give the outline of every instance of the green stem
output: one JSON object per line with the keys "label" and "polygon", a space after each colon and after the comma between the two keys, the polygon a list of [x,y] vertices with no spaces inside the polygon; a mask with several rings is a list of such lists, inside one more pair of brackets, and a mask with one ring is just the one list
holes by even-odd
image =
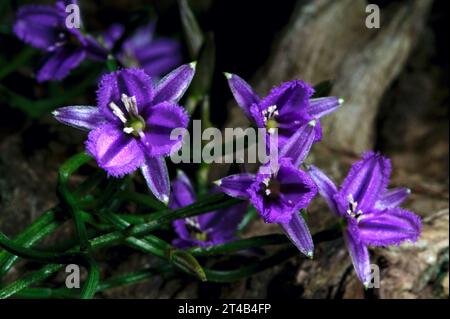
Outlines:
{"label": "green stem", "polygon": [[[125,242],[134,248],[136,248],[146,253],[149,253],[170,262],[183,271],[195,275],[202,280],[205,280],[205,275],[203,269],[198,262],[192,255],[185,251],[178,250],[174,248],[169,244],[161,239],[153,235],[147,235],[143,240],[132,236],[126,238]],[[100,211],[98,214],[104,219],[110,222],[115,227],[120,230],[125,230],[132,225],[115,214]]]}
{"label": "green stem", "polygon": [[[230,198],[223,194],[216,194],[198,202],[183,208],[170,212],[163,211],[157,213],[151,214],[151,222],[145,224],[133,226],[129,230],[121,231],[114,231],[91,239],[90,243],[92,250],[106,247],[121,242],[127,237],[131,236],[138,237],[142,237],[164,225],[165,225],[176,219],[199,215],[203,213],[234,205],[241,201]],[[29,274],[25,277],[14,282],[0,290],[0,298],[6,298],[16,293],[30,285],[34,284],[43,280],[60,269],[62,265],[57,266],[53,265],[47,265],[40,270]],[[68,251],[68,253],[76,252],[79,248],[76,246]]]}
{"label": "green stem", "polygon": [[[172,271],[172,266],[168,265],[163,265],[158,267],[148,268],[138,271],[116,276],[103,281],[97,286],[96,293],[117,287],[135,284],[149,279],[157,275],[163,274]],[[58,289],[44,288],[25,288],[13,296],[19,298],[35,298],[39,299],[46,298],[75,298],[78,294],[72,289],[62,288]]]}
{"label": "green stem", "polygon": [[88,250],[90,246],[89,243],[85,225],[80,212],[77,201],[75,197],[69,190],[68,184],[70,176],[83,165],[88,162],[93,158],[84,152],[82,152],[74,156],[67,161],[61,166],[59,171],[58,186],[58,192],[61,202],[62,206],[66,208],[70,213],[74,221],[77,233],[79,237],[80,241],[80,249],[84,251]]}
{"label": "green stem", "polygon": [[2,79],[14,71],[19,67],[24,64],[33,57],[33,56],[36,52],[36,50],[28,47],[24,49],[20,52],[20,53],[16,55],[14,59],[6,64],[1,66],[0,69],[0,80]]}
{"label": "green stem", "polygon": [[[46,226],[54,221],[56,208],[54,208],[45,212],[29,226],[21,233],[15,237],[15,242],[18,244],[23,245],[26,247],[33,245],[36,241],[40,239],[38,236],[42,228],[46,227]],[[3,249],[0,253],[0,265],[3,265],[6,261],[6,260],[12,255]]]}
{"label": "green stem", "polygon": [[90,256],[88,254],[85,258],[85,262],[87,263],[88,275],[88,276],[82,290],[81,295],[80,294],[81,299],[91,299],[95,295],[99,281],[100,274],[98,265],[94,259]]}
{"label": "green stem", "polygon": [[162,210],[166,209],[166,208],[163,203],[157,200],[152,198],[150,195],[146,194],[142,194],[134,192],[129,192],[125,191],[117,195],[119,198],[125,201],[130,201],[148,208],[155,210]]}
{"label": "green stem", "polygon": [[246,249],[271,245],[275,245],[288,243],[290,241],[286,236],[279,234],[260,236],[244,239],[234,241],[226,243],[213,246],[205,247],[195,247],[188,250],[195,256],[207,256],[225,254]]}
{"label": "green stem", "polygon": [[[58,222],[53,222],[51,223],[42,227],[42,229],[35,233],[24,241],[23,247],[27,248],[33,246],[34,244],[55,231],[60,225]],[[2,278],[9,270],[19,257],[5,250],[4,260],[0,268],[0,278]],[[16,241],[16,243],[21,244],[21,241]]]}

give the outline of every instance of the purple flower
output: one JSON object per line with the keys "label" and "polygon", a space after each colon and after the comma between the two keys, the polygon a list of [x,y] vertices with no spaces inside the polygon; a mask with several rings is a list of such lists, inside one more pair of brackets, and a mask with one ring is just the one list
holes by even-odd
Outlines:
{"label": "purple flower", "polygon": [[[237,228],[242,219],[247,207],[246,203],[241,203],[227,208],[201,215],[177,220],[173,224],[174,228],[179,238],[175,239],[173,244],[180,248],[186,248],[194,246],[201,246],[203,247],[220,244],[234,240]],[[192,186],[188,178],[182,171],[178,171],[178,177],[171,183],[172,189],[169,204],[170,209],[176,209],[187,206],[195,202],[195,194]]]}
{"label": "purple flower", "polygon": [[109,175],[119,177],[132,172],[140,167],[149,188],[158,199],[167,203],[169,198],[170,186],[166,164],[164,158],[181,148],[182,136],[177,141],[170,138],[171,131],[176,128],[186,128],[189,120],[187,112],[181,107],[177,103],[189,85],[195,73],[195,62],[181,66],[170,73],[154,86],[151,79],[142,69],[125,69],[104,75],[97,91],[97,107],[89,106],[72,106],[60,108],[53,113],[56,119],[65,124],[81,129],[90,131],[86,144],[87,150],[96,160],[99,166],[105,170]]}
{"label": "purple flower", "polygon": [[312,258],[314,248],[311,235],[304,220],[299,212],[301,208],[306,208],[317,192],[317,188],[308,174],[294,166],[290,160],[285,158],[280,160],[278,170],[271,174],[267,166],[262,166],[256,175],[248,174],[247,173],[228,176],[216,182],[222,191],[230,196],[249,200],[262,216],[266,223],[277,223],[282,227],[286,234],[302,253]]}
{"label": "purple flower", "polygon": [[[258,127],[267,129],[270,135],[276,127],[278,130],[278,146],[283,157],[287,157],[292,159],[294,164],[300,163],[303,159],[298,157],[307,155],[312,144],[321,140],[322,132],[319,119],[323,116],[332,112],[338,108],[344,101],[335,97],[316,98],[310,99],[315,90],[308,84],[300,80],[295,80],[284,83],[277,87],[274,87],[267,96],[261,99],[253,91],[249,84],[237,75],[233,74],[225,73],[231,90],[238,104],[250,120],[255,123]],[[293,149],[300,143],[305,144],[305,154],[299,154]]]}
{"label": "purple flower", "polygon": [[366,286],[371,282],[368,246],[378,246],[397,245],[406,240],[414,242],[418,239],[422,226],[420,217],[410,211],[397,207],[411,194],[408,188],[398,188],[391,190],[387,190],[391,169],[390,161],[378,153],[370,152],[364,154],[361,160],[353,164],[339,191],[327,176],[317,168],[313,166],[309,166],[309,174],[315,182],[321,195],[328,204],[331,210],[345,222],[344,237],[358,277],[362,283]]}
{"label": "purple flower", "polygon": [[[180,65],[182,60],[181,47],[178,41],[167,38],[155,38],[155,23],[151,22],[137,29],[135,33],[129,38],[125,40],[122,46],[121,51],[118,55],[118,58],[124,65],[138,67],[144,69],[152,78],[157,79],[174,68]],[[105,43],[107,47],[112,48],[115,42],[123,34],[124,30],[123,25],[115,24],[108,31],[104,36]]]}
{"label": "purple flower", "polygon": [[[51,80],[60,80],[67,76],[71,70],[75,68],[86,58],[90,58],[96,60],[101,60],[106,59],[107,54],[106,50],[91,37],[83,34],[76,28],[68,28],[65,22],[66,18],[65,5],[65,1],[57,1],[55,5],[51,6],[47,5],[26,5],[21,7],[18,11],[15,23],[13,29],[16,35],[23,41],[38,49],[47,52],[45,60],[37,75],[37,80],[40,82]],[[72,3],[75,1],[68,1]]]}

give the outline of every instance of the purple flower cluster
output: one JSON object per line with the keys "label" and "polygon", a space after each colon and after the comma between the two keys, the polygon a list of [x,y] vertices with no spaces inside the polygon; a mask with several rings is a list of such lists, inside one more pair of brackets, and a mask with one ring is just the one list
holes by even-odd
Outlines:
{"label": "purple flower cluster", "polygon": [[[55,5],[24,5],[18,11],[13,29],[18,38],[36,48],[46,52],[44,61],[37,74],[37,81],[42,82],[52,80],[60,80],[64,78],[75,68],[86,59],[98,61],[105,61],[114,45],[124,32],[123,26],[117,24],[110,27],[101,37],[95,38],[80,29],[66,26],[66,19],[68,15],[66,11],[66,5],[78,3],[74,0],[67,1],[58,0]],[[150,76],[155,80],[181,64],[182,57],[180,44],[174,40],[163,38],[154,38],[155,23],[151,21],[148,25],[138,28],[134,34],[124,41],[120,51],[116,54],[116,58],[125,66],[142,68]]]}
{"label": "purple flower cluster", "polygon": [[326,175],[314,166],[310,166],[307,173],[298,168],[306,157],[313,143],[321,140],[322,134],[318,119],[322,116],[334,111],[342,104],[342,100],[334,97],[311,99],[314,90],[307,84],[298,80],[285,83],[273,89],[266,98],[260,99],[243,79],[233,74],[226,74],[232,92],[238,104],[244,112],[257,126],[266,128],[270,136],[272,129],[277,128],[279,134],[278,145],[280,150],[277,169],[273,172],[270,168],[262,166],[256,175],[246,173],[226,177],[216,182],[223,192],[231,196],[249,200],[267,223],[278,223],[290,239],[303,254],[312,257],[314,248],[309,229],[298,210],[307,207],[318,191],[325,199],[333,212],[343,220],[344,228],[344,236],[358,277],[367,287],[371,280],[368,246],[378,246],[397,245],[406,240],[416,241],[420,234],[422,225],[419,217],[413,213],[398,207],[407,197],[411,191],[403,188],[387,190],[391,168],[390,161],[379,154],[371,152],[364,154],[362,160],[353,165],[339,192],[336,187]]}
{"label": "purple flower cluster", "polygon": [[[277,223],[300,252],[311,258],[315,252],[311,234],[301,213],[318,193],[325,199],[333,213],[342,221],[344,237],[358,277],[366,287],[370,282],[369,246],[397,245],[407,240],[415,241],[419,238],[422,225],[419,216],[398,206],[408,197],[410,190],[403,188],[387,189],[391,171],[390,161],[379,153],[371,152],[365,153],[360,161],[354,163],[340,189],[320,170],[314,166],[307,166],[307,171],[300,169],[313,144],[322,141],[321,118],[339,108],[343,101],[336,97],[313,98],[314,90],[310,85],[300,80],[286,82],[272,89],[266,97],[260,98],[244,80],[235,74],[225,73],[231,90],[238,104],[253,125],[266,129],[268,141],[277,136],[278,157],[274,168],[270,162],[261,166],[256,174],[244,173],[224,177],[216,182],[219,190],[233,197],[243,199],[242,203],[229,208],[175,221],[173,225],[178,237],[173,244],[181,248],[215,245],[233,240],[237,229],[249,202],[254,206],[266,223]],[[154,37],[155,23],[150,23],[136,30],[134,35],[124,41],[116,57],[123,65],[134,66],[103,75],[98,88],[96,106],[68,106],[57,109],[53,115],[60,122],[89,132],[86,144],[87,150],[110,176],[120,177],[140,169],[149,188],[156,198],[175,210],[196,202],[195,192],[187,176],[180,171],[171,184],[164,158],[179,150],[182,144],[182,136],[171,138],[173,130],[188,127],[189,115],[178,103],[192,81],[195,71],[195,63],[181,65],[161,79],[159,77],[181,64],[180,45],[174,40]],[[118,39],[122,37],[125,29],[120,25],[114,25],[98,40],[74,28],[68,28],[65,23],[66,16],[65,5],[74,1],[58,1],[54,6],[36,5],[23,6],[18,12],[14,28],[16,35],[25,42],[46,52],[46,60],[37,75],[38,81],[62,79],[85,59],[105,60]]]}

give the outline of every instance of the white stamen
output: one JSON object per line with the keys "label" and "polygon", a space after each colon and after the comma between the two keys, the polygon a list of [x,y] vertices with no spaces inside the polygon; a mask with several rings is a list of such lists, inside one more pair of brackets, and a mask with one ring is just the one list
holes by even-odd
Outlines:
{"label": "white stamen", "polygon": [[270,189],[266,189],[265,192],[266,195],[270,195],[271,193]]}
{"label": "white stamen", "polygon": [[199,230],[200,230],[200,226],[197,220],[193,218],[186,218],[185,220],[186,224],[187,224]]}
{"label": "white stamen", "polygon": [[338,102],[341,106],[344,102],[344,99],[343,98],[339,98],[338,101]]}
{"label": "white stamen", "polygon": [[268,186],[270,181],[270,178],[266,178],[261,182],[265,185]]}
{"label": "white stamen", "polygon": [[136,98],[135,96],[129,97],[127,95],[123,94],[121,96],[121,100],[125,107],[129,115],[138,116],[138,112]]}
{"label": "white stamen", "polygon": [[361,209],[360,211],[359,209],[357,213],[356,211],[358,203],[354,200],[352,193],[347,196],[347,199],[349,203],[349,209],[346,211],[348,215],[352,216],[350,217],[356,217],[354,216],[361,215],[362,213]]}
{"label": "white stamen", "polygon": [[223,181],[219,179],[219,180],[214,181],[213,183],[218,186],[221,186],[222,182]]}
{"label": "white stamen", "polygon": [[126,134],[130,134],[133,133],[134,129],[131,127],[124,127],[123,130],[123,132],[128,133]]}
{"label": "white stamen", "polygon": [[110,108],[115,115],[125,124],[127,121],[127,120],[124,114],[117,104],[116,104],[113,102],[112,101],[109,105]]}
{"label": "white stamen", "polygon": [[279,115],[279,111],[277,109],[277,105],[271,105],[266,109],[262,111],[262,113],[264,117],[264,122],[266,122],[274,117]]}

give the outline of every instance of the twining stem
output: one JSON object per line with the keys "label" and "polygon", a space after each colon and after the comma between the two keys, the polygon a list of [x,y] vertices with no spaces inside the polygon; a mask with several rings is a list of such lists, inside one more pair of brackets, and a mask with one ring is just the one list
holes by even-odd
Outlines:
{"label": "twining stem", "polygon": [[[172,263],[180,269],[190,274],[196,275],[199,279],[204,280],[206,279],[203,269],[195,258],[187,252],[176,249],[166,242],[159,238],[153,235],[147,235],[145,238],[141,239],[131,236],[126,238],[124,241],[132,247],[154,255],[164,259],[165,260]],[[120,230],[125,230],[132,225],[117,215],[110,213],[101,211],[97,214],[102,218],[110,222],[115,227]]]}
{"label": "twining stem", "polygon": [[195,256],[207,256],[225,254],[233,252],[247,249],[257,247],[272,245],[284,244],[289,242],[289,239],[285,236],[281,234],[272,234],[274,235],[269,235],[253,237],[245,239],[237,240],[232,242],[206,247],[193,247],[188,250]]}
{"label": "twining stem", "polygon": [[75,197],[69,190],[68,182],[71,175],[80,167],[92,159],[92,157],[87,154],[83,152],[73,157],[67,161],[60,167],[58,179],[58,194],[61,201],[61,205],[69,211],[74,221],[77,233],[79,237],[80,241],[80,250],[85,251],[90,248],[87,234],[85,225],[83,220],[81,216],[77,201]]}
{"label": "twining stem", "polygon": [[[174,271],[173,270],[173,266],[166,264],[160,266],[143,269],[141,270],[120,275],[107,279],[98,284],[96,291],[97,293],[120,286],[130,285],[150,279],[156,275],[160,275]],[[36,298],[40,299],[45,298],[73,298],[77,296],[77,292],[71,289],[63,288],[55,289],[38,287],[40,288],[25,288],[13,296],[20,298]]]}
{"label": "twining stem", "polygon": [[[208,281],[217,282],[226,282],[235,281],[265,270],[286,260],[298,254],[298,250],[294,247],[289,247],[278,252],[259,261],[254,262],[235,270],[227,271],[204,268],[205,273]],[[195,255],[209,256],[215,254],[228,253],[241,250],[270,245],[286,243],[289,241],[285,236],[276,234],[238,240],[213,247],[205,248],[197,247],[189,250]],[[97,292],[102,291],[119,286],[132,284],[147,280],[157,274],[165,273],[173,271],[173,267],[167,264],[156,268],[146,269],[111,278],[106,280],[97,287]],[[21,281],[15,286],[11,285],[10,292],[15,289],[18,293],[14,296],[28,298],[62,298],[66,297],[71,298],[75,295],[66,289],[30,288],[23,288],[23,281]],[[314,242],[318,243],[333,240],[340,237],[340,233],[338,224],[325,231],[319,232],[313,236]],[[37,272],[38,275],[42,274]]]}
{"label": "twining stem", "polygon": [[80,298],[83,299],[91,299],[95,295],[99,283],[100,273],[98,265],[92,256],[88,255],[86,255],[85,260],[86,265],[87,263],[88,276],[81,292]]}
{"label": "twining stem", "polygon": [[[138,237],[143,237],[162,226],[167,224],[176,219],[199,215],[203,213],[234,205],[241,201],[229,197],[223,194],[215,194],[186,207],[172,211],[162,211],[155,213],[149,215],[149,222],[144,224],[136,225],[124,230],[118,230],[94,238],[89,241],[92,250],[109,246],[114,244],[123,242],[126,238],[131,236]],[[61,264],[55,267],[55,263],[45,266],[37,272],[30,274],[24,278],[14,282],[0,290],[0,298],[6,298],[14,294],[28,286],[34,284],[43,280],[61,268]],[[79,252],[79,246],[76,246],[66,252],[67,253]]]}

